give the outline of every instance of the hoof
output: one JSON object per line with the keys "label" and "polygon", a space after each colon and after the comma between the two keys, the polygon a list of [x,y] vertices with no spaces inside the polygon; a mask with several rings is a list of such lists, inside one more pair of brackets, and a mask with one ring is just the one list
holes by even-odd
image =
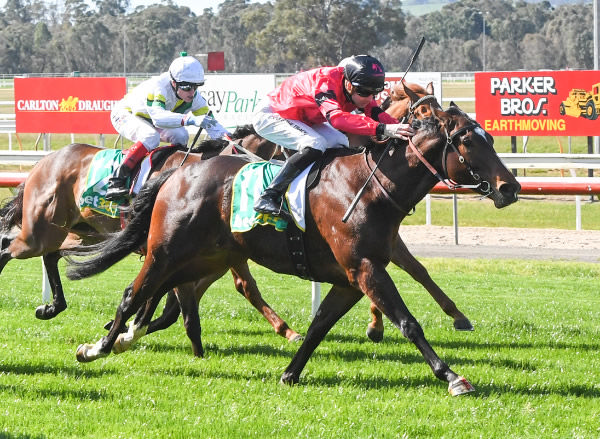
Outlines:
{"label": "hoof", "polygon": [[42,320],[49,320],[55,317],[67,307],[56,307],[52,305],[45,304],[37,307],[35,313],[36,318]]}
{"label": "hoof", "polygon": [[473,331],[474,327],[473,326],[469,320],[465,318],[466,319],[458,319],[454,321],[454,326],[455,330],[460,331]]}
{"label": "hoof", "polygon": [[369,326],[368,327],[366,333],[366,334],[370,340],[371,339],[373,342],[378,343],[382,341],[384,335],[384,331],[377,330]]}
{"label": "hoof", "polygon": [[[102,352],[98,351],[96,345],[88,344],[82,344],[78,346],[76,353],[76,358],[78,362],[84,363],[93,361],[97,359],[109,355]],[[94,355],[89,352],[96,349],[97,353]]]}
{"label": "hoof", "polygon": [[291,385],[298,384],[299,380],[290,373],[284,373],[281,378],[280,380],[280,384],[287,385]]}
{"label": "hoof", "polygon": [[304,336],[303,336],[299,334],[295,334],[295,335],[289,338],[289,342],[300,342],[304,340]]}
{"label": "hoof", "polygon": [[459,375],[456,379],[449,383],[448,391],[452,396],[456,396],[468,393],[474,392],[475,390],[471,383],[463,377]]}

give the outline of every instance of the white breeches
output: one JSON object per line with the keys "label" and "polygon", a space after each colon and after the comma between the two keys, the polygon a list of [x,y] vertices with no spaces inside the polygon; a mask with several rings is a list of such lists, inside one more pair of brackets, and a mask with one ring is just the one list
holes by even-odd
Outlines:
{"label": "white breeches", "polygon": [[270,105],[266,105],[254,114],[252,122],[255,129],[259,135],[276,144],[289,149],[297,151],[307,147],[319,150],[323,152],[327,149],[349,147],[348,137],[326,122],[310,126],[300,121],[285,119],[278,114],[272,111]]}
{"label": "white breeches", "polygon": [[133,142],[141,142],[149,152],[159,146],[161,141],[166,143],[188,145],[189,134],[185,127],[169,128],[159,128],[155,127],[143,118],[135,116],[127,110],[123,108],[114,108],[111,113],[111,121],[116,131],[125,138]]}

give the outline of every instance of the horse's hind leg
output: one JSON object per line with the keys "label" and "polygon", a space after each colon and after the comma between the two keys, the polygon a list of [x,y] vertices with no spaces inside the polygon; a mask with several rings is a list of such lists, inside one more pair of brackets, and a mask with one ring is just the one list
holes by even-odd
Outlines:
{"label": "horse's hind leg", "polygon": [[[155,282],[159,284],[158,292],[160,290],[161,282],[157,282],[161,275],[156,268],[149,270],[144,266],[137,278],[124,291],[122,300],[117,309],[116,314],[108,334],[94,344],[82,344],[77,348],[76,357],[79,362],[89,362],[107,356],[110,352],[121,333],[126,331],[125,324],[136,311],[151,298],[155,291],[152,286]],[[141,336],[145,332],[145,328],[133,328],[132,332],[136,332]],[[156,277],[151,279],[147,272],[152,272]]]}
{"label": "horse's hind leg", "polygon": [[38,319],[45,320],[52,319],[67,308],[67,304],[65,299],[59,272],[58,267],[58,262],[61,256],[59,252],[52,252],[43,256],[44,267],[45,267],[50,285],[53,295],[53,302],[50,304],[45,304],[41,305],[36,308],[36,316]]}
{"label": "horse's hind leg", "polygon": [[149,326],[150,321],[164,294],[155,294],[143,304],[137,312],[133,322],[128,327],[126,332],[121,332],[118,336],[112,349],[115,354],[122,353],[128,350],[142,337],[147,334],[147,329]]}
{"label": "horse's hind leg", "polygon": [[296,341],[301,340],[302,336],[290,328],[264,300],[258,288],[255,280],[251,274],[247,262],[230,269],[233,276],[236,289],[241,294],[264,316],[278,334],[286,338],[290,341]]}
{"label": "horse's hind leg", "polygon": [[[454,326],[456,330],[473,330],[473,326],[469,320],[456,306],[456,305],[431,278],[427,270],[410,252],[399,236],[393,249],[391,262],[405,271],[424,287],[439,305],[444,312],[454,319]],[[371,313],[372,321],[368,324],[367,334],[371,340],[377,342],[383,340],[383,325],[381,312],[371,303]]]}
{"label": "horse's hind leg", "polygon": [[158,318],[150,322],[146,335],[150,334],[154,332],[166,329],[175,323],[180,315],[180,308],[178,300],[174,290],[170,290],[167,294],[166,301],[161,314]]}

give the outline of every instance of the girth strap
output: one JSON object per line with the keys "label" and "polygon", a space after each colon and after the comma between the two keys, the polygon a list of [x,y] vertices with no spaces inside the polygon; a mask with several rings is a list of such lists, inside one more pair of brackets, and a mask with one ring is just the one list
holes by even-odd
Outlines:
{"label": "girth strap", "polygon": [[312,275],[310,269],[306,255],[305,247],[304,234],[292,221],[289,221],[286,230],[288,250],[296,273],[300,278],[313,281],[314,279]]}

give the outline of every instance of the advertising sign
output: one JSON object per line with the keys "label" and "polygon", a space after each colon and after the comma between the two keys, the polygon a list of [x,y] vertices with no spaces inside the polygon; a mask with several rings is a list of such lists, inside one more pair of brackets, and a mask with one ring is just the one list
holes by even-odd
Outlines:
{"label": "advertising sign", "polygon": [[260,102],[275,86],[275,74],[242,74],[230,75],[224,74],[222,75],[205,75],[205,84],[197,90],[206,100],[215,117],[222,125],[231,130],[238,126],[250,123],[252,115],[256,110]]}
{"label": "advertising sign", "polygon": [[600,136],[600,71],[536,71],[534,72],[487,72],[475,73],[475,105],[477,120],[485,130],[494,135],[512,136],[521,135],[543,136],[547,135],[570,136]]}
{"label": "advertising sign", "polygon": [[112,134],[116,133],[110,121],[110,112],[114,104],[126,94],[126,81],[125,77],[115,78],[94,78],[73,77],[69,78],[14,78],[16,131],[20,133],[75,133],[98,134]]}

